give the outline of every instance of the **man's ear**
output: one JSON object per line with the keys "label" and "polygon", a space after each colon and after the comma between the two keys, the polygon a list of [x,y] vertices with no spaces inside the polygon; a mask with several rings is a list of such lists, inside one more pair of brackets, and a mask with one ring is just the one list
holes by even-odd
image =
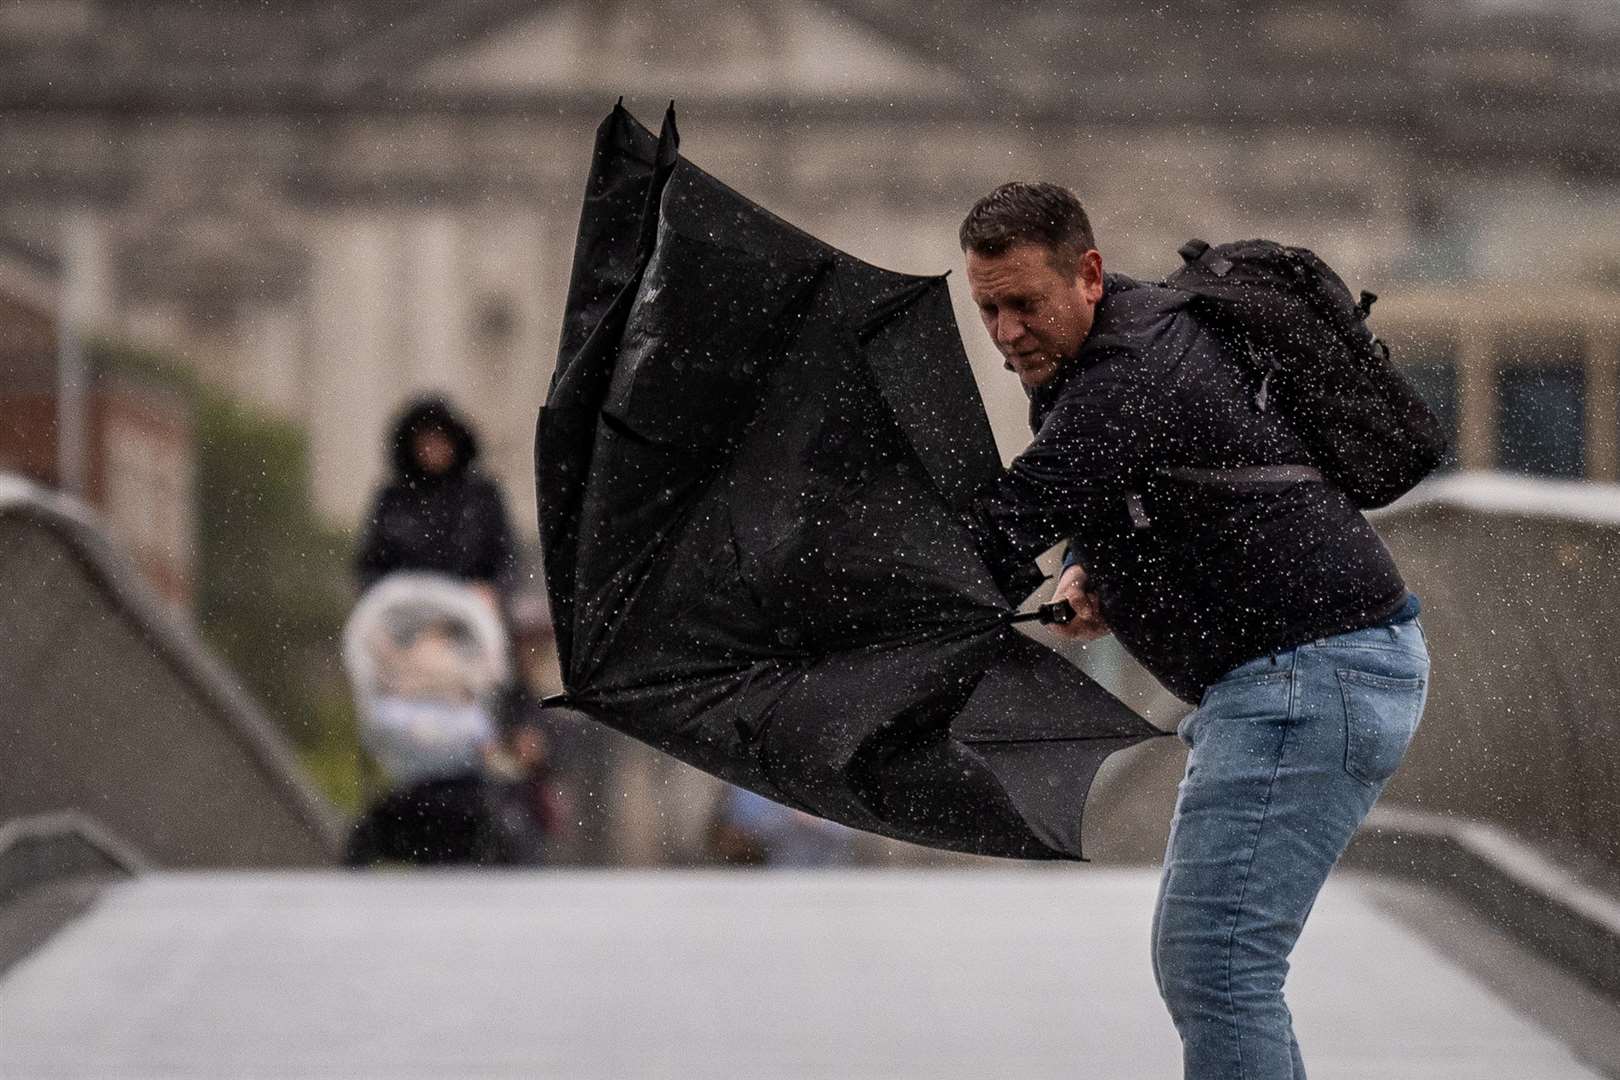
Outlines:
{"label": "man's ear", "polygon": [[1103,293],[1103,270],[1100,252],[1093,248],[1086,251],[1081,257],[1078,273],[1079,282],[1083,296],[1087,303],[1094,304],[1100,301]]}

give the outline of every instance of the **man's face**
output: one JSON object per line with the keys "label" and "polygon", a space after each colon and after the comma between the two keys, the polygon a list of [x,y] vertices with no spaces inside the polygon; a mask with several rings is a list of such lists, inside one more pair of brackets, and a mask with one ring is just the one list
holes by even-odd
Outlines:
{"label": "man's face", "polygon": [[965,257],[970,290],[986,328],[1010,370],[1015,371],[1026,388],[1035,388],[1050,380],[1062,361],[1076,354],[1092,326],[1095,306],[1103,294],[1101,256],[1095,249],[1086,252],[1073,272],[1059,271],[1048,248],[1036,243],[1019,243],[996,255],[984,255],[970,250]]}

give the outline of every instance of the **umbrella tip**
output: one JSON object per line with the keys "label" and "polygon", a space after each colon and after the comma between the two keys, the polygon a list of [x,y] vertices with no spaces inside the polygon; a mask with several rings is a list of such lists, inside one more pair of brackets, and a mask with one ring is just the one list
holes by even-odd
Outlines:
{"label": "umbrella tip", "polygon": [[679,143],[680,139],[676,120],[675,103],[672,98],[666,111],[660,135],[660,154],[666,141],[672,154],[678,152]]}

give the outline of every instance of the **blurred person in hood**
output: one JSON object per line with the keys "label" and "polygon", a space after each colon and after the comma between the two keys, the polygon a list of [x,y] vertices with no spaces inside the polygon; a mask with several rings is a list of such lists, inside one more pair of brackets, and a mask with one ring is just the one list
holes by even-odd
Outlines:
{"label": "blurred person in hood", "polygon": [[395,424],[391,440],[392,478],[381,488],[365,528],[355,568],[363,590],[388,574],[404,570],[442,573],[477,586],[493,601],[509,588],[515,567],[515,546],[504,501],[495,483],[477,468],[478,442],[470,427],[442,398],[423,398],[408,405]]}
{"label": "blurred person in hood", "polygon": [[[351,834],[347,862],[358,867],[388,860],[430,864],[473,864],[522,862],[531,844],[517,848],[499,813],[500,783],[490,780],[489,759],[500,756],[500,734],[482,697],[486,691],[455,623],[429,622],[396,641],[386,631],[368,635],[377,674],[375,699],[362,704],[362,726],[383,790]],[[358,552],[355,569],[363,592],[395,573],[431,573],[454,579],[473,589],[500,615],[515,576],[516,547],[502,495],[494,482],[477,468],[478,443],[469,425],[444,399],[429,397],[410,402],[395,423],[390,440],[392,475],[377,494]]]}

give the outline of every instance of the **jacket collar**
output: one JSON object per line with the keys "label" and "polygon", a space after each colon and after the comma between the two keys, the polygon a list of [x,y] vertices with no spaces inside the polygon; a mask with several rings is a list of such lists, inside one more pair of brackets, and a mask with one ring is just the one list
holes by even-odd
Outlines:
{"label": "jacket collar", "polygon": [[1114,334],[1111,303],[1119,294],[1139,287],[1140,283],[1122,274],[1104,272],[1103,294],[1096,306],[1092,326],[1077,352],[1060,363],[1050,380],[1038,387],[1025,389],[1030,401],[1030,425],[1032,430],[1038,430],[1040,422],[1073,379],[1098,361],[1104,351],[1102,347]]}

